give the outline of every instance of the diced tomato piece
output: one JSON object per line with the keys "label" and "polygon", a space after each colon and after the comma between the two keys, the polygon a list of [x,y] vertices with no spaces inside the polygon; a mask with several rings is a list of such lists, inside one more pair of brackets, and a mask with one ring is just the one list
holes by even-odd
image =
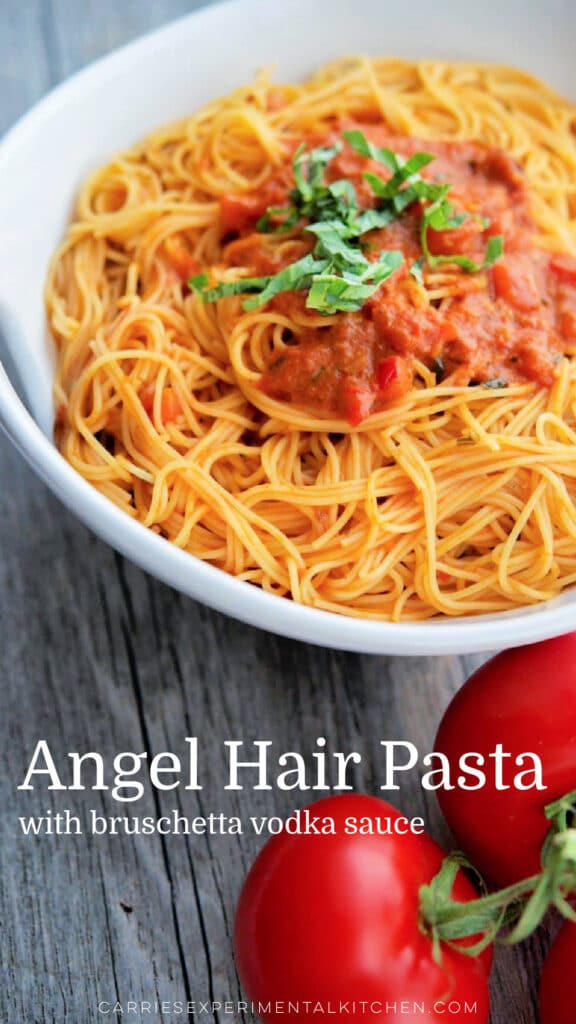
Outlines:
{"label": "diced tomato piece", "polygon": [[411,389],[413,374],[408,360],[396,355],[392,355],[382,360],[377,368],[377,379],[380,392],[379,398],[387,401],[391,401],[404,396]]}
{"label": "diced tomato piece", "polygon": [[[167,387],[162,390],[160,405],[160,414],[162,422],[167,423],[175,420],[181,412],[181,406],[177,395],[173,388]],[[152,418],[154,409],[155,393],[153,390],[147,390],[140,394],[140,400],[143,407],[147,414]]]}
{"label": "diced tomato piece", "polygon": [[352,427],[360,424],[371,412],[375,397],[375,392],[365,384],[349,382],[344,385],[342,392],[342,403],[345,417]]}
{"label": "diced tomato piece", "polygon": [[567,255],[553,255],[550,261],[550,270],[561,280],[576,287],[576,259]]}
{"label": "diced tomato piece", "polygon": [[193,257],[183,240],[177,236],[173,236],[164,241],[164,251],[172,269],[175,271],[183,282],[187,282],[190,278],[200,272],[201,267],[197,260]]}
{"label": "diced tomato piece", "polygon": [[459,333],[457,325],[450,320],[446,319],[440,324],[440,338],[443,343],[448,343],[459,339]]}
{"label": "diced tomato piece", "polygon": [[430,251],[433,255],[469,255],[477,248],[476,243],[485,230],[484,225],[478,220],[469,216],[459,227],[438,232],[430,227],[427,232],[427,240]]}
{"label": "diced tomato piece", "polygon": [[377,375],[378,385],[381,390],[385,388],[397,380],[399,373],[399,367],[398,369],[399,359],[395,356],[389,356],[381,361],[377,369]]}
{"label": "diced tomato piece", "polygon": [[561,333],[565,340],[576,341],[576,311],[570,311],[563,314],[561,318],[560,327]]}
{"label": "diced tomato piece", "polygon": [[172,388],[165,388],[162,395],[161,406],[161,414],[164,422],[169,422],[177,419],[181,412],[181,407],[180,402],[176,393]]}
{"label": "diced tomato piece", "polygon": [[486,154],[484,165],[484,170],[488,178],[496,182],[502,182],[511,192],[523,186],[523,174],[519,165],[506,153],[502,150],[496,147]]}
{"label": "diced tomato piece", "polygon": [[540,297],[534,276],[529,268],[525,267],[520,261],[513,262],[501,260],[492,267],[492,278],[495,292],[497,297],[501,298],[511,306],[521,311],[530,311],[540,306]]}
{"label": "diced tomato piece", "polygon": [[549,336],[545,332],[525,330],[519,334],[517,351],[523,375],[530,380],[537,382],[540,386],[551,387],[554,381],[555,373],[554,353],[549,346]]}
{"label": "diced tomato piece", "polygon": [[253,227],[256,221],[265,214],[271,200],[265,195],[243,194],[225,194],[220,199],[220,224],[225,233],[238,232]]}
{"label": "diced tomato piece", "polygon": [[153,414],[152,413],[154,401],[154,391],[147,391],[140,394],[140,401],[145,411],[149,415]]}

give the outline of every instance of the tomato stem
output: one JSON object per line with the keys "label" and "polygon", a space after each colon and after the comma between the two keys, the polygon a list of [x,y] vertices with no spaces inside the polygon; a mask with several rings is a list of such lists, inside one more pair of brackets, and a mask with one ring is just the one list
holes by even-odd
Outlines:
{"label": "tomato stem", "polygon": [[[461,869],[475,870],[464,854],[456,852],[445,859],[440,870],[430,883],[420,888],[420,918],[422,928],[432,937],[435,957],[440,960],[442,942],[470,956],[476,956],[497,939],[508,944],[520,942],[536,929],[551,906],[556,907],[563,916],[576,921],[576,913],[568,899],[576,892],[576,827],[572,827],[576,814],[576,790],[545,807],[545,815],[552,823],[542,849],[542,871],[505,888],[482,896],[465,904],[453,900],[451,894],[456,876]],[[476,942],[464,945],[461,940],[476,937]]]}
{"label": "tomato stem", "polygon": [[573,819],[576,814],[576,790],[574,790],[557,800],[547,805],[544,812],[546,817],[551,821],[558,832],[565,831],[571,826]]}

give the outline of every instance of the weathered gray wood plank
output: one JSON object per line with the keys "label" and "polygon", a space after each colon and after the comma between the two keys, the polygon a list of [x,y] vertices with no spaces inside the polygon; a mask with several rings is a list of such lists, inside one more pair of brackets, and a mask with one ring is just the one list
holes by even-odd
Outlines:
{"label": "weathered gray wood plank", "polygon": [[15,0],[4,0],[0,13],[0,134],[25,110],[35,102],[54,82],[41,25],[40,11],[41,7],[39,0],[20,3]]}
{"label": "weathered gray wood plank", "polygon": [[[64,802],[58,794],[16,792],[37,739],[45,738],[61,758],[70,750],[99,750],[110,758],[119,750],[172,750],[183,755],[185,735],[199,735],[204,789],[198,793],[149,795],[126,811],[156,817],[175,808],[186,814],[288,813],[293,803],[288,793],[257,793],[252,796],[223,792],[225,738],[272,739],[279,749],[311,750],[317,735],[327,736],[331,749],[357,749],[364,755],[364,769],[354,779],[359,788],[374,789],[378,775],[380,739],[405,737],[428,751],[443,709],[466,674],[480,659],[387,659],[341,654],[283,640],[240,625],[176,594],[115,555],[58,505],[4,440],[0,438],[0,648],[2,772],[0,778],[0,1021],[75,1024],[97,1020],[97,1000],[168,1000],[237,998],[239,992],[230,951],[233,910],[240,884],[260,842],[254,835],[201,837],[22,837],[16,817],[69,807],[82,817],[96,802],[93,794],[74,793]],[[137,34],[200,5],[186,0],[158,0],[153,4],[112,0],[5,0],[0,9],[0,131],[56,81]],[[493,1024],[535,1024],[535,981],[545,939],[540,935],[523,950],[498,955],[494,978]],[[435,836],[448,839],[437,808],[414,781],[399,794],[407,814],[423,813]],[[118,805],[104,792],[100,805],[102,814],[118,814]]]}

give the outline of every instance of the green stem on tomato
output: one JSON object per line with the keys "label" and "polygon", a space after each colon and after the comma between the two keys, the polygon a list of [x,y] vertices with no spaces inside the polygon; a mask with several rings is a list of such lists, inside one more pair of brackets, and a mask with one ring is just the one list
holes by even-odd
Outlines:
{"label": "green stem on tomato", "polygon": [[559,799],[547,805],[544,810],[545,816],[551,821],[557,832],[561,832],[567,830],[570,826],[572,820],[576,814],[576,789]]}
{"label": "green stem on tomato", "polygon": [[[572,827],[576,812],[576,790],[547,806],[544,813],[552,823],[542,849],[542,871],[501,890],[486,894],[468,903],[461,903],[452,899],[451,894],[456,875],[462,868],[475,870],[465,856],[458,852],[447,857],[431,882],[420,889],[420,920],[422,929],[432,937],[435,959],[441,960],[441,943],[446,944],[470,956],[477,956],[498,938],[506,944],[519,943],[536,929],[550,907],[555,906],[563,916],[576,922],[576,913],[569,900],[576,892],[576,827]],[[461,940],[477,936],[477,942],[463,946]],[[506,935],[501,935],[503,929],[507,929]]]}

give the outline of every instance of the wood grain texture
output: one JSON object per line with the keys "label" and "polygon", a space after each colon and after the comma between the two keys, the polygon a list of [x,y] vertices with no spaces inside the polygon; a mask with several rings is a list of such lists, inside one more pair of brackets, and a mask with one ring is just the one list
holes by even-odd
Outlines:
{"label": "wood grain texture", "polygon": [[[0,645],[2,773],[0,779],[0,1024],[88,1024],[99,1019],[97,1001],[238,999],[239,990],[231,956],[232,917],[239,886],[261,841],[249,832],[239,837],[23,837],[16,818],[69,808],[83,820],[91,806],[109,816],[120,812],[109,794],[47,794],[16,791],[38,738],[44,738],[61,759],[69,751],[99,750],[111,759],[118,750],[184,752],[184,736],[199,735],[203,791],[149,794],[125,812],[156,817],[175,808],[186,814],[286,814],[291,808],[291,796],[273,791],[250,795],[223,793],[225,739],[270,739],[282,749],[312,750],[317,735],[327,736],[331,749],[361,751],[365,769],[354,778],[359,789],[375,789],[381,738],[406,738],[429,751],[440,716],[458,685],[481,658],[408,659],[368,657],[332,652],[274,637],[237,623],[180,596],[115,555],[60,506],[4,440],[0,438]],[[0,132],[56,82],[91,60],[144,31],[201,5],[185,0],[157,0],[149,5],[131,0],[5,0],[0,7]],[[536,978],[547,938],[541,933],[522,949],[498,954],[494,974],[492,1024],[536,1024]],[[409,814],[423,814],[436,838],[449,840],[434,801],[414,781],[401,792],[401,804]],[[159,1013],[142,1020],[183,1020]],[[204,1021],[230,1019],[215,1013]]]}

